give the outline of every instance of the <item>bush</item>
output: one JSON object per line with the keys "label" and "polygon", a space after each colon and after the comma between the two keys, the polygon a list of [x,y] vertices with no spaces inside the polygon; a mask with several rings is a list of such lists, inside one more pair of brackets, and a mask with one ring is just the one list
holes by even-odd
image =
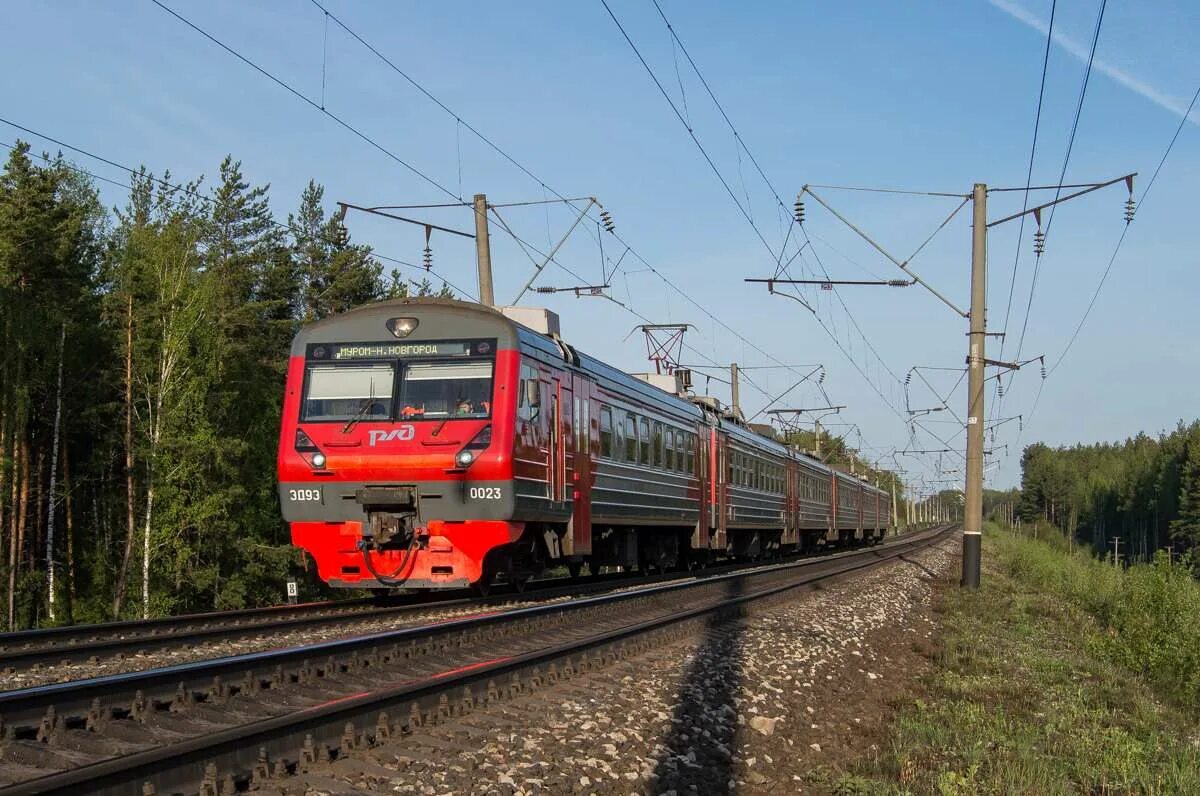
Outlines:
{"label": "bush", "polygon": [[1080,550],[1069,552],[1052,540],[1035,540],[1001,531],[997,536],[1009,574],[1041,591],[1056,595],[1092,615],[1106,632],[1097,641],[1105,657],[1141,674],[1168,698],[1190,708],[1200,708],[1200,585],[1186,566],[1171,563],[1164,554],[1157,557],[1153,563],[1135,565],[1126,571],[1103,562]]}

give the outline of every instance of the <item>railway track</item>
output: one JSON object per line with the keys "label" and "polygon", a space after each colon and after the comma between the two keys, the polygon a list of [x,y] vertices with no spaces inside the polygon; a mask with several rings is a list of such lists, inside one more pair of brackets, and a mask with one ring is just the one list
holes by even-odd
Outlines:
{"label": "railway track", "polygon": [[612,660],[679,637],[690,627],[744,611],[749,603],[863,571],[944,539],[947,527],[894,538],[879,546],[773,566],[451,620],[429,625],[150,670],[0,693],[3,733],[0,794],[67,793],[175,793],[227,794],[250,783],[262,785],[346,754],[359,747],[571,677]]}
{"label": "railway track", "polygon": [[533,581],[521,592],[504,588],[482,598],[467,589],[441,592],[321,602],[108,623],[59,627],[0,634],[0,673],[11,674],[21,670],[48,669],[59,665],[139,656],[158,650],[193,646],[198,644],[254,637],[268,638],[277,634],[310,628],[360,624],[376,620],[403,619],[421,620],[420,613],[473,608],[496,608],[531,599],[545,599],[605,589],[622,584],[622,578],[632,585],[680,576],[676,573],[631,581],[629,576],[599,575],[564,583],[562,578]]}
{"label": "railway track", "polygon": [[[485,598],[466,590],[330,601],[97,624],[57,627],[0,634],[0,676],[26,671],[52,671],[64,665],[143,657],[153,652],[251,638],[270,639],[286,633],[316,628],[345,628],[352,632],[355,625],[367,626],[390,620],[417,622],[442,618],[438,613],[498,609],[535,600],[545,600],[600,592],[614,588],[631,588],[689,577],[679,572],[632,577],[627,573],[600,574],[572,580],[552,578],[531,581],[520,593],[510,587],[499,588]],[[721,574],[746,568],[744,563],[710,568],[706,573]],[[67,676],[82,676],[67,670]]]}

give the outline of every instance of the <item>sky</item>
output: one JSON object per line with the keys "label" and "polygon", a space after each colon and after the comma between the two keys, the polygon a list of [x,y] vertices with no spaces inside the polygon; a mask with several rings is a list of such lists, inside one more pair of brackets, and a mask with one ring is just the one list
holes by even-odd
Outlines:
{"label": "sky", "polygon": [[[454,203],[483,192],[494,205],[594,196],[611,215],[619,238],[600,229],[596,210],[573,231],[534,284],[553,288],[609,282],[608,298],[528,294],[520,302],[557,311],[567,341],[630,372],[651,370],[640,323],[690,323],[680,361],[694,367],[696,389],[729,401],[728,363],[743,366],[742,405],[749,416],[792,387],[774,408],[846,405],[823,423],[872,458],[933,490],[961,483],[967,322],[921,286],[799,288],[806,305],[743,279],[774,276],[781,248],[794,278],[895,279],[905,274],[809,196],[803,228],[790,223],[791,203],[804,184],[867,187],[954,194],[950,197],[813,188],[814,192],[901,261],[911,256],[980,182],[994,188],[1025,188],[1052,0],[719,3],[658,0],[678,43],[650,0],[596,0],[508,3],[404,3],[321,0],[275,0],[264,2],[161,0],[164,5],[291,88],[284,87],[151,1],[9,0],[3,11],[13,35],[0,52],[0,117],[40,135],[0,123],[0,143],[29,140],[38,152],[59,150],[45,135],[109,160],[185,180],[214,174],[226,153],[240,160],[250,182],[270,185],[272,206],[285,219],[310,179],[326,186],[326,199],[370,206]],[[1120,183],[1056,207],[1040,262],[1033,256],[1034,221],[1000,224],[989,231],[988,309],[990,358],[1044,358],[1006,376],[1001,400],[989,381],[987,415],[997,424],[987,484],[1002,489],[1018,482],[1022,446],[1122,439],[1194,419],[1200,402],[1197,227],[1186,189],[1200,180],[1200,105],[1187,122],[1132,226],[1075,342],[1067,348],[1122,234],[1126,186]],[[1134,196],[1140,198],[1200,83],[1200,5],[1182,0],[1108,0],[1064,182],[1104,182],[1135,171]],[[1034,186],[1059,183],[1100,6],[1099,0],[1060,0],[1056,5],[1032,178]],[[960,308],[969,302],[971,209],[968,204],[940,229],[908,266]],[[354,240],[370,244],[407,278],[422,278],[423,228],[356,214],[347,219]],[[524,243],[545,253],[570,230],[578,210],[561,202],[497,208],[501,218]],[[493,218],[491,239],[498,303],[510,303],[536,266]],[[435,231],[432,276],[475,296],[474,242]],[[422,220],[470,231],[471,211],[457,206],[403,211]],[[988,194],[989,220],[1020,212],[1025,196],[1022,190]],[[78,165],[119,183],[128,175],[111,165],[68,150]],[[101,182],[105,204],[123,205],[127,191]],[[941,408],[918,417],[914,435],[906,411]],[[1036,191],[1028,204],[1053,200],[1055,191]],[[792,386],[821,364],[824,377]]]}

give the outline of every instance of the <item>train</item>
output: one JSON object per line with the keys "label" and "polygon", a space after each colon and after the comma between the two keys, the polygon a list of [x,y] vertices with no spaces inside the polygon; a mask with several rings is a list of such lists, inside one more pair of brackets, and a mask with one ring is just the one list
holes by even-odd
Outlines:
{"label": "train", "polygon": [[306,325],[294,338],[289,355],[277,463],[279,500],[293,543],[311,555],[320,578],[333,587],[389,592],[398,589],[430,590],[471,587],[485,592],[498,582],[521,586],[550,567],[564,567],[572,577],[610,567],[654,571],[701,567],[718,560],[767,558],[821,546],[879,541],[892,525],[892,496],[853,473],[843,472],[756,430],[714,399],[671,387],[652,375],[633,376],[575,349],[560,335],[555,313],[525,307],[499,308],[442,298],[406,298],[370,304]]}

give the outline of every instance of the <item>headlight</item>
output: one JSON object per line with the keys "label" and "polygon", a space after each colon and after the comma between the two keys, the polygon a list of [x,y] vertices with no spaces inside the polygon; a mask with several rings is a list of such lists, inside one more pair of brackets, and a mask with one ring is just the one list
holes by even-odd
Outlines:
{"label": "headlight", "polygon": [[464,468],[470,465],[474,461],[475,455],[471,450],[463,449],[456,454],[455,461],[458,466]]}
{"label": "headlight", "polygon": [[326,463],[326,457],[322,452],[317,452],[312,455],[311,460],[313,467],[319,469],[324,467]]}

